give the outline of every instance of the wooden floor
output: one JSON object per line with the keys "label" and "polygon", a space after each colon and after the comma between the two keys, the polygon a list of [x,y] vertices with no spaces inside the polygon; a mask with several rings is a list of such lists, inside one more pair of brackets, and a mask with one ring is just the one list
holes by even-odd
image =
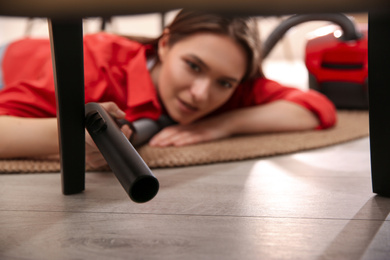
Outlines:
{"label": "wooden floor", "polygon": [[158,195],[150,203],[136,204],[129,199],[112,173],[88,173],[86,177],[86,191],[82,194],[67,196],[60,194],[60,174],[0,175],[0,259],[312,259],[390,259],[390,199],[377,196],[371,192],[369,152],[369,138],[359,140],[328,148],[282,156],[237,162],[193,167],[153,170],[161,185]]}

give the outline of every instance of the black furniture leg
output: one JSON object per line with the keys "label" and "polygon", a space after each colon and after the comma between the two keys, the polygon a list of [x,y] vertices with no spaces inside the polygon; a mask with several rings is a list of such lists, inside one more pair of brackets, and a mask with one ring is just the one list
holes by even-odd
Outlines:
{"label": "black furniture leg", "polygon": [[84,107],[84,80],[83,57],[83,48],[82,19],[72,20],[57,20],[51,19],[49,22],[49,27],[55,86],[56,93],[58,126],[61,163],[62,190],[65,195],[78,193],[83,191],[85,187],[85,135],[84,120],[85,116]]}
{"label": "black furniture leg", "polygon": [[372,12],[369,15],[369,90],[370,137],[372,178],[373,192],[383,196],[390,196],[390,116],[390,88],[389,84],[390,78],[390,11]]}

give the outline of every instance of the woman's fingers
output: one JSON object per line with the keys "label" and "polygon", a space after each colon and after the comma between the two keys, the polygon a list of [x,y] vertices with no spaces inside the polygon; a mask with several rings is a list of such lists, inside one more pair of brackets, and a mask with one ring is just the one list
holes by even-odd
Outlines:
{"label": "woman's fingers", "polygon": [[150,140],[149,145],[154,146],[165,146],[170,145],[172,139],[177,135],[178,131],[177,126],[172,126],[174,127],[168,127],[163,129],[158,133]]}
{"label": "woman's fingers", "polygon": [[180,146],[198,143],[208,141],[208,133],[202,130],[191,128],[186,127],[188,126],[173,126],[164,129],[154,136],[149,143],[149,145],[154,146],[162,147],[169,146]]}
{"label": "woman's fingers", "polygon": [[112,116],[119,119],[125,118],[126,115],[124,111],[123,111],[118,107],[116,103],[112,102],[104,102],[99,104]]}
{"label": "woman's fingers", "polygon": [[125,126],[124,124],[121,128],[121,130],[126,137],[127,139],[131,139],[130,138],[133,132],[132,131],[129,126],[125,124]]}
{"label": "woman's fingers", "polygon": [[104,158],[101,154],[100,152],[94,152],[86,154],[86,164],[91,167],[94,168],[98,168],[104,166],[108,165],[107,164]]}
{"label": "woman's fingers", "polygon": [[153,137],[149,143],[149,145],[162,147],[167,146],[180,146],[193,144],[216,140],[230,136],[229,132],[220,121],[217,117],[208,119],[196,122],[189,125],[180,125],[170,126],[165,128]]}

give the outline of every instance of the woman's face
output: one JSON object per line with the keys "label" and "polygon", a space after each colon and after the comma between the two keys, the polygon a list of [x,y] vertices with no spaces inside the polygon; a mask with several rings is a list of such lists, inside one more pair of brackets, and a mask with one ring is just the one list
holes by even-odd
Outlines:
{"label": "woman's face", "polygon": [[160,39],[158,53],[161,63],[156,77],[157,88],[162,102],[170,116],[176,121],[181,124],[188,124],[208,114],[216,109],[226,102],[231,96],[240,82],[244,75],[246,70],[246,55],[244,49],[237,43],[227,36],[220,35],[209,33],[198,33],[187,37],[170,46],[167,44],[169,35],[168,33]]}

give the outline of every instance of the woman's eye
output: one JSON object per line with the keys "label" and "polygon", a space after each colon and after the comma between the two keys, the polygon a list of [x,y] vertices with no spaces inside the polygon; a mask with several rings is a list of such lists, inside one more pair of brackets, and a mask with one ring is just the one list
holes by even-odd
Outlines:
{"label": "woman's eye", "polygon": [[233,86],[230,82],[222,80],[220,82],[219,80],[219,85],[225,88],[232,88]]}
{"label": "woman's eye", "polygon": [[187,64],[191,69],[192,70],[196,72],[200,72],[200,70],[201,70],[199,66],[194,63],[190,61],[186,61]]}

